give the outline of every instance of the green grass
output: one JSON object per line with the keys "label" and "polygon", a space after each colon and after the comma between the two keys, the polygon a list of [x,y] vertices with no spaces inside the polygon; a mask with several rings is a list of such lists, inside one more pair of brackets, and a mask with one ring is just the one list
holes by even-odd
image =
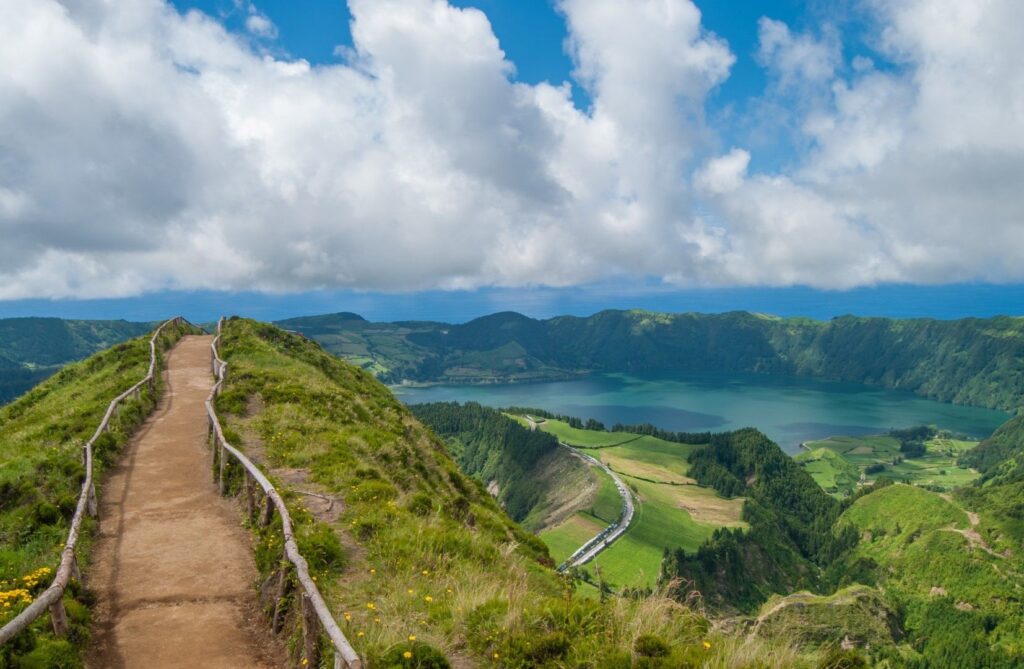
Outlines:
{"label": "green grass", "polygon": [[666,441],[652,436],[642,436],[618,446],[605,447],[590,453],[610,466],[613,470],[639,478],[666,483],[693,483],[687,475],[690,466],[686,458],[697,446]]}
{"label": "green grass", "polygon": [[563,562],[579,548],[605,528],[607,523],[584,512],[577,512],[555,527],[544,531],[538,534],[548,547],[551,555],[557,563]]}
{"label": "green grass", "polygon": [[[1016,658],[1018,663],[1024,659],[1024,615],[1018,602],[1024,593],[1022,563],[1016,551],[1001,553],[1007,545],[998,543],[1001,527],[990,522],[984,509],[965,507],[972,496],[961,499],[942,495],[913,486],[897,484],[878,490],[858,499],[841,517],[840,524],[851,523],[861,534],[861,540],[847,560],[847,565],[870,560],[876,563],[879,583],[891,600],[900,602],[905,610],[909,643],[923,647],[925,656],[951,644],[958,647],[965,666],[982,666],[983,662],[975,658],[986,653],[989,646]],[[983,549],[983,545],[961,532],[973,529],[967,511],[981,511],[976,534],[997,556]],[[932,638],[926,646],[920,641],[927,637],[943,637],[941,643]],[[980,651],[973,643],[980,638],[982,645]]]}
{"label": "green grass", "polygon": [[637,440],[640,436],[631,433],[611,432],[589,430],[572,427],[565,422],[552,419],[548,419],[539,425],[541,429],[554,435],[561,441],[569,445],[586,448],[600,448],[618,445]]}
{"label": "green grass", "polygon": [[[600,568],[603,580],[615,588],[651,588],[656,585],[664,551],[679,548],[692,552],[720,526],[747,527],[741,520],[742,500],[725,500],[712,490],[696,486],[687,475],[690,466],[686,457],[699,446],[668,441],[651,436],[620,432],[607,432],[574,428],[561,421],[548,420],[540,427],[605,463],[638,493],[634,520],[627,532],[585,567],[596,579],[596,570]],[[580,514],[579,518],[598,519],[606,525],[620,519],[623,501],[610,477],[601,472],[601,485],[594,503]],[[567,537],[580,538],[584,533],[573,533],[580,523],[574,519],[572,529],[560,527],[541,536],[559,555],[572,553],[583,541],[567,552]],[[601,529],[597,527],[584,541]]]}
{"label": "green grass", "polygon": [[624,506],[623,499],[611,478],[607,473],[595,467],[595,473],[599,476],[600,482],[597,494],[591,506],[587,511],[592,516],[602,521],[607,525],[617,521],[621,518]]}
{"label": "green grass", "polygon": [[661,560],[665,550],[679,548],[692,552],[718,528],[724,525],[744,527],[739,518],[741,503],[733,503],[734,513],[731,522],[699,522],[681,505],[688,503],[700,507],[704,497],[730,504],[710,491],[694,486],[674,486],[655,483],[623,475],[623,481],[636,492],[638,499],[633,522],[628,531],[609,548],[598,555],[590,565],[601,568],[604,580],[617,588],[628,587],[655,587],[660,571]]}
{"label": "green grass", "polygon": [[800,453],[795,458],[825,491],[835,494],[845,494],[854,489],[860,478],[861,469],[848,461],[841,455],[834,450],[824,447]]}

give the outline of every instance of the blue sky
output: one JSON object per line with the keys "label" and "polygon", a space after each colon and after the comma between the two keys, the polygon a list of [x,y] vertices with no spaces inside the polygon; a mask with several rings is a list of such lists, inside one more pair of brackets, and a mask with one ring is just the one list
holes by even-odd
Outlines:
{"label": "blue sky", "polygon": [[378,319],[425,318],[459,321],[504,308],[539,316],[617,308],[718,311],[740,309],[825,318],[844,313],[944,318],[1019,312],[1024,283],[1024,124],[1013,96],[1024,88],[1024,47],[1012,27],[1024,21],[1024,4],[1011,0],[979,4],[934,0],[878,1],[544,0],[170,0],[167,6],[141,0],[62,7],[53,0],[10,0],[19,19],[0,28],[0,314],[156,318],[169,310],[204,319],[228,310],[269,318],[348,309]]}

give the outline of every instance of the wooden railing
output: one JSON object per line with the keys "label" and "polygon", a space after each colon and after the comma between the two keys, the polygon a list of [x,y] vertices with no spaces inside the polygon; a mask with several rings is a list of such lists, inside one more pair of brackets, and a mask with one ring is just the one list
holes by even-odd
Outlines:
{"label": "wooden railing", "polygon": [[[321,627],[334,646],[334,669],[360,669],[364,666],[333,617],[316,584],[310,576],[307,562],[298,550],[289,513],[279,493],[258,467],[226,440],[213,405],[225,382],[228,364],[220,358],[218,350],[224,319],[220,318],[217,328],[217,334],[212,344],[212,369],[216,382],[205,404],[209,418],[211,434],[214,442],[213,454],[221,494],[225,494],[225,453],[239,462],[243,469],[245,478],[244,488],[250,520],[254,517],[257,506],[254,496],[253,481],[264,491],[263,509],[259,512],[261,525],[265,527],[271,523],[275,509],[280,516],[284,541],[284,555],[294,570],[297,581],[301,588],[301,616],[303,632],[303,656],[308,667],[317,666],[319,661],[319,636]],[[274,612],[271,625],[274,633],[279,632],[282,624],[282,603],[290,583],[286,570],[279,571]]]}
{"label": "wooden railing", "polygon": [[63,594],[71,579],[82,580],[76,555],[76,549],[84,516],[97,517],[98,510],[94,478],[94,464],[93,445],[103,433],[110,430],[110,422],[117,413],[121,403],[130,397],[140,399],[143,386],[147,386],[151,391],[155,390],[157,367],[157,342],[164,328],[186,322],[182,317],[176,317],[165,322],[156,329],[150,340],[150,362],[147,374],[143,379],[111,401],[97,429],[83,447],[83,455],[85,467],[85,477],[62,554],[60,564],[51,585],[24,610],[0,629],[0,644],[7,642],[25,629],[49,609],[54,632],[59,636],[64,636],[68,630],[68,620],[63,604]]}

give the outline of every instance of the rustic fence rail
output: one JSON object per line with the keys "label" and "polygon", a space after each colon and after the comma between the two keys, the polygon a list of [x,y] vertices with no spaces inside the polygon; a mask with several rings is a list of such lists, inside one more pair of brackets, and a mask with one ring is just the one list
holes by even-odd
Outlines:
{"label": "rustic fence rail", "polygon": [[111,401],[97,429],[83,447],[83,457],[85,465],[85,477],[56,574],[51,585],[25,609],[0,629],[0,645],[7,642],[25,629],[49,609],[54,633],[63,637],[68,631],[67,615],[63,605],[63,595],[71,579],[81,580],[76,553],[77,544],[81,531],[81,526],[86,512],[91,517],[96,517],[98,511],[94,477],[93,454],[93,445],[102,434],[110,429],[110,422],[117,413],[121,403],[129,398],[140,399],[143,386],[155,391],[157,367],[157,342],[165,327],[188,322],[180,316],[164,322],[154,332],[150,340],[150,363],[146,376],[140,381]]}
{"label": "rustic fence rail", "polygon": [[[318,666],[318,641],[321,627],[334,647],[334,669],[362,669],[363,663],[344,635],[331,613],[316,584],[310,576],[307,563],[298,550],[289,513],[279,493],[257,466],[227,441],[213,405],[226,379],[228,364],[220,358],[218,350],[224,319],[218,321],[216,337],[211,345],[212,355],[212,369],[216,382],[205,404],[214,442],[213,455],[216,460],[220,493],[225,493],[225,454],[229,454],[242,466],[245,478],[244,489],[251,519],[256,508],[253,492],[253,481],[265,492],[264,507],[259,513],[261,524],[265,527],[272,521],[275,510],[280,515],[284,539],[284,555],[294,571],[301,590],[301,612],[304,658],[310,666]],[[287,573],[282,568],[277,586],[275,610],[271,627],[276,634],[280,629],[282,613],[281,606],[288,584]]]}

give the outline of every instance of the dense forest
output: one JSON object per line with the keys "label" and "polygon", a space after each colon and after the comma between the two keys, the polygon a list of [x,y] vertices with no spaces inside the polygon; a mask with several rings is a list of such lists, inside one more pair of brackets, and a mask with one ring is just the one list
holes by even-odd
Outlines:
{"label": "dense forest", "polygon": [[817,590],[824,586],[824,567],[857,542],[856,532],[847,531],[834,535],[833,526],[842,510],[841,504],[826,494],[798,464],[763,434],[753,428],[713,435],[708,445],[690,454],[690,475],[701,484],[715,489],[726,497],[745,497],[744,519],[750,526],[750,530],[720,529],[694,553],[688,554],[679,549],[666,556],[663,566],[663,580],[679,582],[680,596],[699,591],[707,604],[718,609],[752,611],[772,594],[804,589]]}
{"label": "dense forest", "polygon": [[12,318],[0,320],[0,404],[10,401],[52,374],[65,364],[82,359],[115,344],[149,332],[154,324],[122,321],[99,321],[67,320],[56,318]]}
{"label": "dense forest", "polygon": [[462,470],[485,484],[497,483],[497,498],[509,515],[517,521],[523,521],[540,501],[542,493],[541,477],[535,469],[540,459],[558,450],[558,441],[553,435],[540,431],[531,431],[498,411],[471,402],[462,405],[453,402],[410,405],[410,410],[418,419],[446,441],[450,451]]}
{"label": "dense forest", "polygon": [[326,349],[365,367],[387,382],[415,381],[470,382],[551,380],[593,371],[667,372],[690,371],[748,372],[799,375],[904,389],[936,400],[1013,410],[1024,404],[1024,319],[1009,317],[947,321],[927,319],[900,320],[846,316],[823,322],[799,318],[786,319],[744,312],[720,314],[662,314],[639,311],[604,311],[586,318],[567,316],[538,321],[515,313],[498,313],[458,325],[424,322],[370,323],[350,313],[287,320],[280,324],[320,341]]}

